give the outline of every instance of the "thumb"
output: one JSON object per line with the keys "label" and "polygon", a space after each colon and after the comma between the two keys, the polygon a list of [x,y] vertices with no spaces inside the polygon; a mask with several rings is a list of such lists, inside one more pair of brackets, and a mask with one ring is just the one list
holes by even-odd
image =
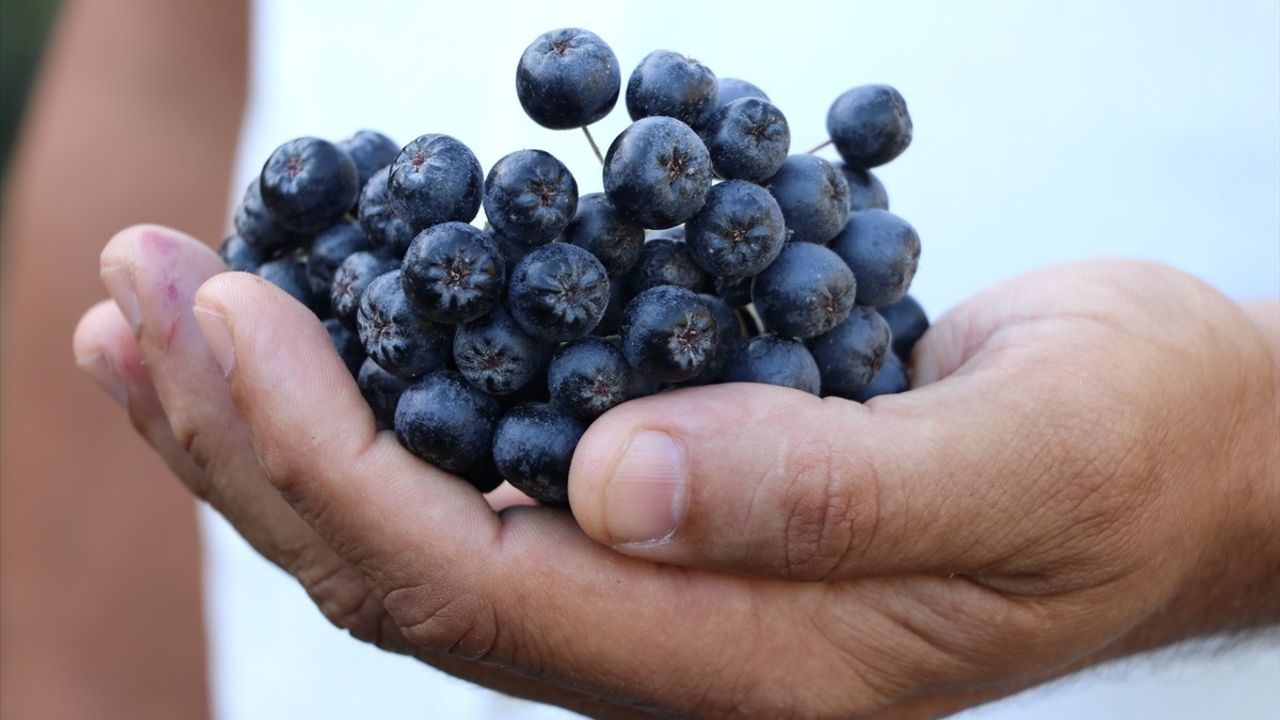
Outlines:
{"label": "thumb", "polygon": [[[682,390],[625,403],[594,422],[582,439],[574,456],[569,485],[571,507],[584,532],[624,553],[666,563],[808,580],[915,572],[962,573],[986,569],[1010,555],[1009,542],[1019,542],[1017,517],[999,497],[1019,497],[1007,484],[992,478],[1014,464],[1009,447],[1022,422],[1014,404],[1002,409],[978,376],[964,375],[901,395],[878,398],[867,405],[765,385],[732,384]],[[988,393],[983,403],[973,403],[974,393]]]}

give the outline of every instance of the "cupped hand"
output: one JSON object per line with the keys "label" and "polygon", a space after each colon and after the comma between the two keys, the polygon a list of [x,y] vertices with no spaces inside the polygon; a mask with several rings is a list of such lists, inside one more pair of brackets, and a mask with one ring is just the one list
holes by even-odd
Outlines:
{"label": "cupped hand", "polygon": [[528,507],[495,509],[467,484],[413,458],[387,433],[380,433],[322,326],[304,307],[251,275],[223,274],[216,256],[192,240],[158,228],[136,228],[117,236],[103,253],[104,279],[118,306],[91,309],[77,330],[76,349],[97,378],[115,378],[136,425],[193,491],[221,510],[255,547],[298,578],[330,619],[361,637],[502,690],[602,716],[659,715],[777,717],[932,716],[959,709],[1108,658],[1208,632],[1275,620],[1280,533],[1264,509],[1277,501],[1277,367],[1270,341],[1238,306],[1199,282],[1161,266],[1113,262],[1052,268],[990,289],[942,318],[920,342],[914,358],[915,390],[862,405],[766,386],[733,385],[683,390],[627,403],[595,422],[578,447],[569,484],[573,513]]}

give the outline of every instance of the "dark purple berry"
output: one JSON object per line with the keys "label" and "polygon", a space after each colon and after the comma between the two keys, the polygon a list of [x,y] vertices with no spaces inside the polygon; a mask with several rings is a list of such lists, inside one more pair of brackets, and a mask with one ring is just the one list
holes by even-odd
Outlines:
{"label": "dark purple berry", "polygon": [[378,253],[368,252],[357,252],[345,259],[335,271],[333,280],[329,293],[331,307],[335,318],[351,329],[357,329],[357,316],[362,295],[368,287],[375,279],[400,267],[399,261]]}
{"label": "dark purple berry", "polygon": [[705,302],[697,295],[687,289],[671,286],[658,286],[640,293],[626,306],[621,334],[621,349],[628,363],[637,372],[660,382],[674,383],[690,379],[702,371],[716,351],[718,332],[715,316]]}
{"label": "dark purple berry", "polygon": [[516,79],[517,96],[525,112],[538,124],[551,129],[561,130],[587,126],[606,116],[614,108],[620,89],[620,67],[616,57],[608,45],[593,33],[575,28],[562,28],[541,35],[524,51],[517,66]]}
{"label": "dark purple berry", "polygon": [[825,244],[837,235],[844,226],[849,212],[849,190],[843,175],[824,159],[808,154],[790,155],[775,175],[766,182],[766,186],[777,201],[791,233],[789,240]]}
{"label": "dark purple berry", "polygon": [[500,248],[487,232],[462,222],[449,222],[430,227],[415,238],[404,258],[401,276],[405,291],[418,313],[435,322],[451,324],[466,322],[484,315],[498,305],[504,285],[505,262]]}
{"label": "dark purple berry", "polygon": [[854,395],[853,399],[859,402],[866,402],[875,397],[882,395],[896,394],[907,391],[910,386],[907,369],[903,362],[896,354],[890,353],[886,357],[883,365],[870,382]]}
{"label": "dark purple berry", "polygon": [[357,383],[363,396],[373,412],[376,425],[379,430],[393,429],[396,406],[403,391],[409,386],[410,382],[387,372],[371,359],[366,358],[360,368],[357,377]]}
{"label": "dark purple berry", "polygon": [[356,168],[359,188],[363,188],[375,173],[391,164],[400,151],[400,146],[388,137],[378,132],[370,130],[360,130],[350,137],[339,142],[338,146],[350,156]]}
{"label": "dark purple berry", "polygon": [[263,255],[247,243],[241,235],[230,235],[219,248],[219,255],[231,271],[255,272],[264,260]]}
{"label": "dark purple berry", "polygon": [[401,444],[414,455],[447,472],[465,473],[483,459],[489,452],[500,410],[495,400],[466,382],[457,372],[440,370],[426,375],[405,390],[398,401],[395,417],[395,430]]}
{"label": "dark purple berry", "polygon": [[727,362],[721,380],[726,383],[745,382],[768,384],[792,388],[818,396],[821,388],[821,379],[819,370],[812,356],[801,341],[764,334],[748,340]]}
{"label": "dark purple berry", "polygon": [[390,167],[385,167],[375,172],[360,194],[358,217],[361,226],[374,245],[383,254],[398,259],[402,258],[408,247],[416,235],[409,223],[396,212],[388,195],[388,182]]}
{"label": "dark purple berry", "polygon": [[255,177],[246,190],[235,212],[234,223],[237,232],[247,245],[262,255],[264,259],[270,255],[288,250],[305,244],[306,236],[291,232],[276,222],[262,200],[259,177]]}
{"label": "dark purple berry", "polygon": [[752,277],[769,265],[781,250],[786,240],[786,228],[781,210],[769,192],[757,185],[742,180],[731,180],[713,186],[702,209],[686,225],[686,245],[699,266],[711,275],[732,278]]}
{"label": "dark purple berry", "polygon": [[767,180],[778,172],[788,155],[791,142],[789,126],[783,113],[768,101],[755,98],[744,98],[725,105],[714,113],[702,129],[701,135],[706,145],[716,174],[726,179],[741,179],[759,183]]}
{"label": "dark purple berry", "polygon": [[548,371],[548,385],[552,402],[563,408],[576,417],[589,422],[613,407],[628,399],[631,383],[631,370],[622,353],[614,343],[597,337],[586,337],[565,345],[552,357]]}
{"label": "dark purple berry", "polygon": [[863,306],[855,306],[846,320],[828,332],[810,340],[807,345],[818,366],[822,380],[822,393],[852,399],[879,371],[889,353],[891,338],[889,325],[874,309]]}
{"label": "dark purple berry", "polygon": [[895,302],[905,295],[917,270],[921,249],[920,239],[914,228],[903,219],[885,210],[871,209],[850,213],[846,226],[832,242],[830,248],[844,260],[857,278],[857,304],[875,307],[885,306]]}
{"label": "dark purple berry", "polygon": [[604,314],[610,298],[610,281],[602,265],[592,254],[575,245],[557,242],[534,249],[513,269],[508,287],[508,308],[512,316],[529,335],[547,342],[570,341],[590,334],[599,323]]}
{"label": "dark purple berry", "polygon": [[388,182],[388,195],[396,214],[407,222],[415,233],[441,223],[453,221],[468,223],[475,218],[481,205],[484,174],[479,162],[468,147],[451,136],[440,134],[429,134],[418,137],[403,148],[390,167]]}
{"label": "dark purple berry", "polygon": [[869,170],[862,170],[850,166],[843,162],[839,162],[834,165],[843,174],[849,189],[850,211],[856,211],[876,208],[885,210],[889,210],[889,201],[885,187],[879,179]]}
{"label": "dark purple berry", "polygon": [[307,263],[307,273],[313,296],[321,303],[327,306],[334,276],[340,264],[354,253],[372,249],[371,243],[359,225],[353,222],[342,222],[318,234],[313,241],[308,252]]}
{"label": "dark purple berry", "polygon": [[578,204],[577,184],[569,170],[556,158],[542,150],[522,150],[504,156],[493,166],[484,182],[483,204],[488,221],[496,232],[519,244],[530,246],[545,244],[560,235],[573,217]]}
{"label": "dark purple berry", "polygon": [[336,223],[356,202],[360,189],[356,168],[350,156],[330,142],[315,137],[304,137],[287,142],[275,150],[264,164],[260,179],[261,195],[264,203],[277,223],[288,230],[296,233],[313,234]]}
{"label": "dark purple berry", "polygon": [[564,410],[548,403],[527,403],[513,407],[499,420],[493,436],[492,450],[494,463],[503,476],[517,489],[542,503],[553,505],[568,505],[568,475],[573,453],[585,429],[583,424]]}
{"label": "dark purple berry", "polygon": [[528,384],[544,366],[549,350],[546,345],[529,336],[510,316],[506,310],[498,307],[490,314],[460,326],[456,329],[453,341],[453,358],[460,373],[476,387],[492,395],[504,395],[512,393]]}
{"label": "dark purple berry", "polygon": [[369,357],[389,372],[404,378],[413,378],[444,367],[452,355],[452,329],[434,324],[417,314],[403,291],[399,269],[377,277],[362,296],[357,320],[359,336]]}
{"label": "dark purple berry", "polygon": [[315,312],[317,304],[312,294],[305,263],[294,258],[282,258],[264,263],[257,268],[256,274],[287,293],[299,302],[305,305]]}
{"label": "dark purple berry", "polygon": [[354,378],[357,375],[366,358],[364,348],[357,334],[351,331],[334,318],[328,318],[323,321],[324,326],[328,332],[335,350]]}
{"label": "dark purple berry", "polygon": [[910,295],[904,295],[901,299],[892,304],[877,308],[877,312],[886,320],[891,330],[893,351],[904,361],[908,360],[916,343],[925,333],[929,327],[929,321],[925,312],[918,302]]}
{"label": "dark purple berry", "polygon": [[638,260],[628,275],[632,292],[637,293],[662,285],[670,285],[684,288],[696,292],[702,291],[708,284],[707,275],[696,262],[686,243],[675,239],[664,237],[653,237],[642,246]]}
{"label": "dark purple berry", "polygon": [[626,105],[632,120],[658,116],[674,118],[692,127],[699,127],[713,110],[718,91],[718,84],[714,73],[708,68],[692,58],[666,50],[655,50],[645,57],[631,74],[626,91]]}
{"label": "dark purple berry", "polygon": [[896,89],[886,85],[864,85],[846,91],[834,101],[827,114],[827,130],[838,152],[848,165],[862,169],[874,168],[889,162],[901,154],[912,141],[913,127],[905,102]]}
{"label": "dark purple berry", "polygon": [[811,243],[787,243],[771,265],[755,277],[752,288],[752,298],[758,314],[769,330],[781,336],[804,339],[822,334],[832,329],[847,317],[855,302],[857,287],[854,275],[838,255],[826,247]]}
{"label": "dark purple berry", "polygon": [[669,117],[647,117],[635,122],[615,138],[605,158],[603,177],[605,191],[614,205],[635,222],[647,228],[658,229],[669,228],[684,222],[702,206],[712,181],[710,157],[704,144],[687,125]]}
{"label": "dark purple berry", "polygon": [[586,249],[598,259],[611,276],[627,272],[637,262],[644,239],[644,229],[631,221],[616,208],[604,193],[591,193],[580,198],[575,216],[565,229],[564,241]]}

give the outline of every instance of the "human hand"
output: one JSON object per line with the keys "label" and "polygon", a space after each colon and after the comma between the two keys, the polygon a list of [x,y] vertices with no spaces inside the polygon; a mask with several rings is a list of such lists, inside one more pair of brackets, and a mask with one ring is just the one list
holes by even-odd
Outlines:
{"label": "human hand", "polygon": [[[122,234],[104,251],[104,265],[122,265],[136,288],[142,321],[138,345],[152,376],[128,360],[130,333],[100,307],[82,321],[76,349],[106,348],[128,382],[134,421],[197,491],[218,506],[255,545],[299,578],[331,619],[357,634],[505,690],[616,717],[625,706],[656,714],[800,716],[934,715],[983,701],[1102,659],[1201,633],[1275,619],[1277,532],[1262,510],[1275,499],[1276,369],[1266,342],[1238,307],[1202,285],[1164,268],[1123,262],[1056,268],[990,290],[941,320],[916,350],[916,391],[859,405],[765,386],[724,386],[681,391],[627,403],[593,425],[579,447],[570,481],[574,514],[588,534],[634,558],[589,541],[565,513],[527,507],[494,512],[469,486],[410,457],[386,433],[381,436],[319,323],[281,293],[248,276],[224,275],[207,282],[197,301],[206,334],[229,369],[226,385],[190,321],[190,291],[218,267],[216,258],[184,239],[146,230]],[[679,506],[677,530],[662,542],[615,543],[665,534]],[[657,430],[676,438],[676,451],[663,451]],[[307,523],[292,515],[267,482],[279,489]]]}

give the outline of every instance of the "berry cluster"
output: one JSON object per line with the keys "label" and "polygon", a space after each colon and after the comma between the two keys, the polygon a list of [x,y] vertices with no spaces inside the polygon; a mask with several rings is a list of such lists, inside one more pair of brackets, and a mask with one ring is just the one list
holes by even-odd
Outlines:
{"label": "berry cluster", "polygon": [[[498,160],[487,173],[467,146],[447,135],[425,134],[402,147],[377,132],[363,131],[337,144],[306,136],[276,148],[246,191],[221,254],[231,269],[258,273],[320,316],[383,429],[391,427],[410,452],[489,491],[505,480],[540,502],[566,504],[569,460],[588,423],[621,402],[676,387],[723,382],[767,383],[860,401],[909,387],[904,361],[929,324],[920,306],[906,294],[917,267],[921,242],[911,225],[887,211],[888,195],[870,170],[897,157],[911,141],[912,125],[901,95],[886,85],[861,86],[843,93],[830,107],[826,129],[843,162],[832,163],[812,153],[792,154],[788,120],[760,89],[745,81],[721,78],[692,58],[659,49],[643,59],[627,81],[624,101],[633,122],[602,155],[604,192],[582,195],[569,168],[547,152],[521,149]],[[529,118],[550,129],[584,128],[611,112],[622,89],[618,58],[598,36],[580,29],[559,29],[536,38],[519,59],[515,90]],[[487,225],[471,225],[483,206]]]}

